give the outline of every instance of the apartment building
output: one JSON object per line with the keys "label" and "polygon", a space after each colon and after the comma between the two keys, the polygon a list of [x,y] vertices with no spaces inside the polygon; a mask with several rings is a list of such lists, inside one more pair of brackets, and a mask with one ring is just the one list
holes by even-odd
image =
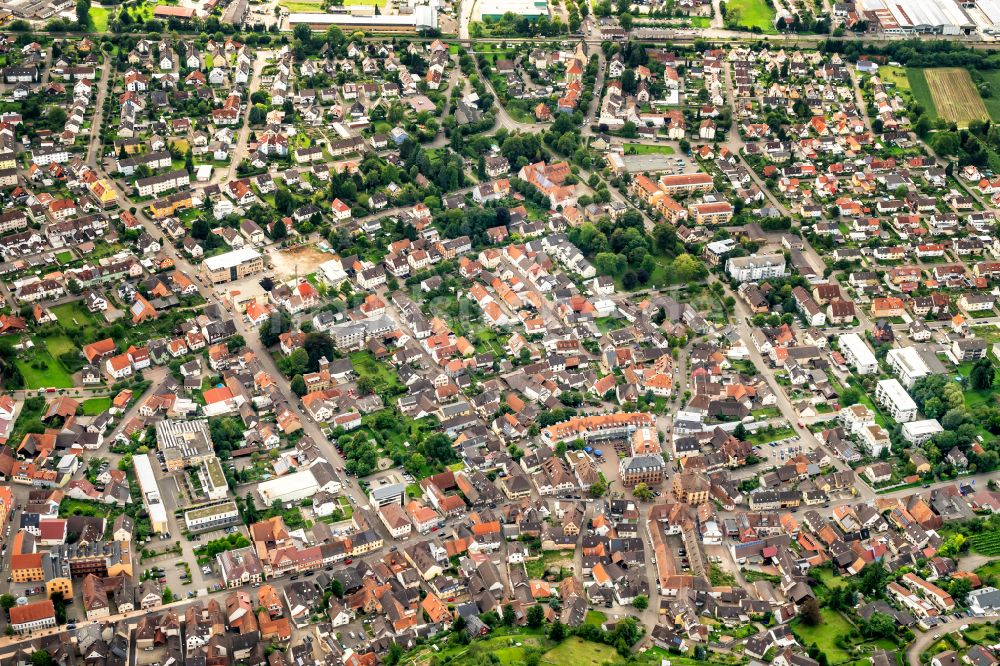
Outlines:
{"label": "apartment building", "polygon": [[876,399],[890,414],[894,420],[900,423],[904,423],[915,420],[917,416],[917,405],[896,378],[878,381],[876,388]]}
{"label": "apartment building", "polygon": [[726,262],[726,270],[729,275],[738,282],[759,281],[770,278],[782,277],[785,273],[786,265],[784,254],[767,254],[729,258]]}
{"label": "apartment building", "polygon": [[848,364],[854,367],[857,373],[862,375],[875,374],[879,371],[878,362],[874,354],[866,342],[857,333],[848,333],[840,336],[838,340],[841,352]]}

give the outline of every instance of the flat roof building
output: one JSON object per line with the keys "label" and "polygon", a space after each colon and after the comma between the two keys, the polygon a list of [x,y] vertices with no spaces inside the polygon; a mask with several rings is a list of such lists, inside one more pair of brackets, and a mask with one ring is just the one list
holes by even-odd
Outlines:
{"label": "flat roof building", "polygon": [[864,375],[877,373],[879,368],[877,359],[867,343],[856,333],[848,333],[840,336],[838,340],[841,352],[848,364],[853,366],[858,374]]}
{"label": "flat roof building", "polygon": [[518,16],[523,16],[531,20],[544,16],[550,16],[546,0],[481,0],[477,5],[480,20],[499,20],[505,13],[512,13]]}
{"label": "flat roof building", "polygon": [[184,516],[185,526],[189,532],[196,532],[214,530],[238,523],[240,519],[239,511],[234,501],[230,501],[199,507],[185,512]]}
{"label": "flat roof building", "polygon": [[902,424],[916,419],[917,413],[917,405],[902,386],[899,381],[893,378],[879,381],[876,388],[876,398],[880,404],[887,409],[894,420]]}
{"label": "flat roof building", "polygon": [[214,450],[207,421],[203,419],[189,421],[167,420],[156,423],[157,446],[164,455],[165,464],[170,471],[175,471],[188,466],[196,466],[209,459],[215,457]]}
{"label": "flat roof building", "polygon": [[436,9],[428,6],[418,6],[409,14],[360,16],[344,13],[291,13],[288,17],[288,27],[293,30],[296,25],[307,24],[314,30],[326,31],[332,25],[359,30],[368,30],[380,32],[414,33],[424,29],[437,29],[438,25]]}
{"label": "flat roof building", "polygon": [[143,503],[149,517],[152,530],[157,533],[164,533],[168,531],[167,513],[162,501],[158,486],[148,454],[133,456],[133,464],[142,495]]}
{"label": "flat roof building", "polygon": [[203,268],[205,274],[212,283],[217,284],[238,280],[264,270],[264,263],[262,255],[252,248],[242,248],[204,259]]}
{"label": "flat roof building", "polygon": [[261,499],[266,505],[270,505],[273,501],[278,500],[283,503],[294,503],[311,496],[321,489],[312,471],[308,469],[302,471],[286,475],[260,483],[257,487],[257,492]]}
{"label": "flat roof building", "polygon": [[923,444],[937,434],[943,432],[943,428],[937,419],[926,419],[904,423],[902,427],[902,435],[906,441],[918,446]]}

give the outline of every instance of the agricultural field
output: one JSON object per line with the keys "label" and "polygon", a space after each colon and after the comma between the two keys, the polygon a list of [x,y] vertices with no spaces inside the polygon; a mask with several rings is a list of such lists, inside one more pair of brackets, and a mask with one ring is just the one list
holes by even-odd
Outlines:
{"label": "agricultural field", "polygon": [[1000,122],[1000,70],[976,70],[974,74],[974,80],[988,83],[992,91],[992,95],[983,98],[984,104],[991,119],[996,122]]}
{"label": "agricultural field", "polygon": [[928,118],[932,120],[936,119],[938,115],[925,74],[925,70],[917,68],[907,68],[906,73],[909,84],[910,91],[915,101],[923,106],[926,110]]}
{"label": "agricultural field", "polygon": [[932,68],[923,71],[938,115],[946,120],[954,122],[961,126],[967,126],[971,120],[989,120],[989,115],[976,87],[967,70],[958,68]]}
{"label": "agricultural field", "polygon": [[968,541],[970,545],[971,550],[980,554],[988,556],[1000,556],[1000,533],[994,532],[984,532],[970,537]]}

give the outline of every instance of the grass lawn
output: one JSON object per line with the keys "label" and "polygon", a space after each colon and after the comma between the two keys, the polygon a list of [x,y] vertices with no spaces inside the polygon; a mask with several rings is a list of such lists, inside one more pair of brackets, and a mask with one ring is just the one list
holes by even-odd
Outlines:
{"label": "grass lawn", "polygon": [[322,13],[322,3],[318,2],[311,2],[307,0],[283,0],[278,4],[285,8],[291,13]]}
{"label": "grass lawn", "polygon": [[103,334],[106,338],[103,327],[85,307],[80,300],[52,307],[52,311],[65,329],[77,332],[75,336],[76,342],[81,346],[100,339]]}
{"label": "grass lawn", "polygon": [[849,635],[853,628],[851,624],[838,612],[821,608],[822,623],[814,627],[806,626],[803,622],[797,620],[792,623],[792,629],[802,640],[802,644],[807,645],[814,643],[826,656],[828,661],[834,664],[843,662],[851,658],[851,654],[836,646],[837,637]]}
{"label": "grass lawn", "polygon": [[777,428],[769,430],[763,430],[758,433],[748,435],[747,440],[755,444],[761,445],[765,444],[794,435],[795,431],[789,427]]}
{"label": "grass lawn", "polygon": [[932,120],[938,117],[937,112],[929,86],[923,69],[917,68],[907,68],[906,72],[910,87],[911,92],[915,100],[925,108],[928,116]]}
{"label": "grass lawn", "polygon": [[739,11],[739,24],[750,28],[759,27],[765,34],[777,34],[774,26],[775,12],[762,0],[733,0],[727,3],[728,12]]}
{"label": "grass lawn", "polygon": [[358,351],[350,354],[350,359],[354,369],[360,377],[370,377],[374,380],[376,391],[388,390],[393,393],[399,392],[401,385],[395,371],[387,364],[377,362],[367,351]]}
{"label": "grass lawn", "polygon": [[111,405],[111,397],[97,397],[88,399],[82,402],[82,406],[84,415],[93,416],[101,414],[109,409]]}
{"label": "grass lawn", "polygon": [[16,364],[24,379],[25,386],[30,389],[47,387],[64,388],[69,388],[73,386],[73,381],[71,376],[55,358],[44,348],[37,346],[26,354],[26,358],[17,358]]}
{"label": "grass lawn", "polygon": [[71,339],[65,335],[54,335],[48,337],[36,336],[33,339],[36,345],[44,345],[52,356],[57,358],[62,354],[79,349]]}
{"label": "grass lawn", "polygon": [[559,565],[562,569],[562,573],[568,575],[569,573],[565,566],[567,564],[572,566],[573,554],[560,551],[551,551],[543,553],[541,557],[535,560],[525,561],[526,571],[530,579],[541,579],[547,570],[555,565]]}
{"label": "grass lawn", "polygon": [[72,261],[73,257],[71,251],[63,251],[56,254],[55,257],[58,263],[63,264]]}
{"label": "grass lawn", "polygon": [[107,32],[110,11],[102,6],[92,5],[89,10],[89,16],[91,24],[96,32]]}
{"label": "grass lawn", "polygon": [[378,7],[384,7],[386,3],[386,0],[344,0],[344,6],[357,5],[369,5],[373,4]]}
{"label": "grass lawn", "polygon": [[610,646],[588,642],[575,636],[565,640],[562,644],[546,653],[542,656],[541,663],[553,666],[601,666],[607,663],[612,663],[619,659],[617,652]]}
{"label": "grass lawn", "polygon": [[894,84],[898,90],[906,91],[910,91],[910,82],[905,69],[901,67],[881,66],[878,72],[879,77],[886,83]]}
{"label": "grass lawn", "polygon": [[711,19],[708,17],[691,17],[690,21],[692,26],[692,27],[706,29],[711,26]]}
{"label": "grass lawn", "polygon": [[587,624],[600,627],[607,619],[606,615],[600,611],[592,611],[587,612],[584,623]]}
{"label": "grass lawn", "polygon": [[635,154],[639,155],[650,154],[674,154],[675,150],[670,145],[654,145],[630,143],[624,144],[625,154]]}
{"label": "grass lawn", "polygon": [[844,578],[839,576],[835,576],[829,568],[818,568],[810,571],[810,575],[815,576],[823,585],[829,589],[833,589],[846,586],[847,584]]}

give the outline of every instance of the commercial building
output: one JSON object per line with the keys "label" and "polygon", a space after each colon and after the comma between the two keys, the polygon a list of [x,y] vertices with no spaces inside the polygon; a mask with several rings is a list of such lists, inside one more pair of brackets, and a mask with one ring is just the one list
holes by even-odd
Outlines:
{"label": "commercial building", "polygon": [[621,479],[625,486],[631,487],[643,482],[649,485],[658,485],[663,481],[664,465],[662,456],[656,455],[636,455],[621,458],[619,468]]}
{"label": "commercial building", "polygon": [[684,472],[675,475],[673,478],[673,493],[679,502],[686,503],[694,506],[707,503],[709,499],[710,483],[706,477],[696,472]]}
{"label": "commercial building", "polygon": [[896,422],[901,423],[912,421],[917,418],[917,408],[916,404],[897,379],[887,379],[878,381],[876,388],[876,399],[891,415]]}
{"label": "commercial building", "polygon": [[542,441],[550,445],[566,442],[579,438],[589,441],[605,439],[630,438],[637,428],[656,428],[655,417],[648,413],[636,412],[623,412],[614,414],[575,417],[563,422],[543,428],[541,432]]}
{"label": "commercial building", "polygon": [[[933,34],[950,35],[969,34],[976,29],[976,24],[964,10],[962,4],[955,2],[939,2],[935,0],[860,0],[856,6],[857,13],[869,21],[870,28],[883,33],[893,35]],[[987,23],[992,27],[992,21]]]}
{"label": "commercial building", "polygon": [[786,263],[783,253],[729,258],[726,262],[726,271],[734,279],[739,282],[758,281],[770,278],[782,277],[785,273]]}
{"label": "commercial building", "polygon": [[156,423],[157,447],[164,455],[164,460],[168,470],[175,471],[191,466],[197,466],[215,456],[207,420],[202,419],[189,421],[166,420]]}
{"label": "commercial building", "polygon": [[168,531],[167,513],[162,501],[151,463],[147,455],[135,455],[132,460],[142,495],[143,503],[149,517],[152,529],[157,533],[164,533]]}
{"label": "commercial building", "polygon": [[242,248],[206,259],[203,264],[203,269],[207,278],[214,284],[224,283],[241,279],[264,270],[264,261],[262,255],[252,248]]}
{"label": "commercial building", "polygon": [[234,501],[226,501],[221,503],[196,508],[185,512],[184,519],[187,530],[192,533],[220,529],[240,522],[240,513]]}
{"label": "commercial building", "polygon": [[336,493],[341,490],[342,485],[335,475],[332,466],[325,462],[319,462],[307,469],[260,483],[257,488],[258,495],[265,504],[269,505],[277,499],[283,503],[294,503],[311,496],[322,490],[329,493]]}
{"label": "commercial building", "polygon": [[57,626],[54,605],[51,600],[44,600],[12,607],[9,611],[10,626],[14,633],[23,634]]}
{"label": "commercial building", "polygon": [[518,16],[523,16],[533,21],[542,16],[550,16],[546,0],[482,0],[478,5],[479,20],[499,20],[505,13],[512,13]]}
{"label": "commercial building", "polygon": [[840,351],[849,365],[853,366],[858,374],[865,375],[877,373],[879,368],[877,359],[867,343],[856,333],[847,333],[839,337]]}
{"label": "commercial building", "polygon": [[406,14],[362,16],[344,12],[340,13],[291,13],[287,18],[288,28],[294,30],[295,26],[303,24],[308,25],[314,30],[323,31],[334,25],[353,31],[358,30],[380,32],[405,33],[415,33],[421,30],[438,29],[437,8],[426,6],[419,6],[414,8],[412,13]]}

